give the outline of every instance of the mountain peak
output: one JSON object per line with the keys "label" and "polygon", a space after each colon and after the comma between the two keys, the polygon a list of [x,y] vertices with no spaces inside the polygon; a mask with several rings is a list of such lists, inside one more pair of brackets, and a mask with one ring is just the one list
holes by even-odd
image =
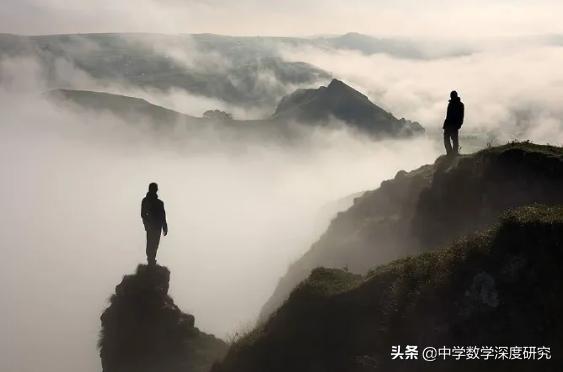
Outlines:
{"label": "mountain peak", "polygon": [[352,88],[340,80],[339,80],[335,78],[331,80],[331,81],[327,87],[327,88],[331,89],[335,89],[345,87]]}
{"label": "mountain peak", "polygon": [[392,136],[397,137],[404,137],[421,133],[425,130],[417,123],[397,119],[390,113],[370,101],[368,97],[342,81],[338,79],[332,79],[328,86],[315,89],[300,89],[282,99],[279,104],[274,115],[274,119],[291,120],[309,124],[329,125],[335,119],[342,122],[359,131],[378,137]]}

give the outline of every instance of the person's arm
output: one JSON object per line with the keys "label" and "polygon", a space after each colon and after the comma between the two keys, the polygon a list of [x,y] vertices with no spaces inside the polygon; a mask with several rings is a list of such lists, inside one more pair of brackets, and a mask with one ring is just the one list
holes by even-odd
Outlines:
{"label": "person's arm", "polygon": [[461,102],[460,101],[457,105],[456,110],[456,116],[455,114],[456,120],[455,118],[456,129],[458,129],[459,130],[462,126],[464,118],[464,104]]}
{"label": "person's arm", "polygon": [[443,129],[447,129],[446,128],[450,119],[451,113],[451,102],[449,102],[447,107],[445,121],[444,119]]}
{"label": "person's arm", "polygon": [[141,216],[145,230],[147,229],[147,225],[148,211],[146,203],[146,199],[143,199],[141,205]]}
{"label": "person's arm", "polygon": [[166,214],[164,206],[164,202],[162,205],[162,209],[163,227],[163,235],[166,236],[168,232],[168,227],[166,218]]}

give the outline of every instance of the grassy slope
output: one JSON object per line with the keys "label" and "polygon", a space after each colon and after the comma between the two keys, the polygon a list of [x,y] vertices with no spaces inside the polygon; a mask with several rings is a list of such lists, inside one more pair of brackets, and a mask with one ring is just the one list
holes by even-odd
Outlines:
{"label": "grassy slope", "polygon": [[383,182],[379,188],[365,193],[355,200],[352,207],[336,216],[327,230],[305,255],[292,265],[263,309],[262,316],[263,320],[282,303],[297,284],[308,276],[311,270],[319,266],[338,268],[346,267],[357,273],[365,273],[371,268],[404,256],[447,245],[457,237],[485,227],[494,222],[504,210],[533,203],[558,204],[563,202],[563,148],[521,142],[485,149],[476,153],[454,158],[441,157],[432,165],[427,165],[411,172],[400,171],[394,179]]}
{"label": "grassy slope", "polygon": [[[317,269],[291,295],[289,299],[266,324],[252,332],[235,344],[222,364],[215,367],[212,372],[297,371],[416,371],[450,371],[454,368],[459,371],[524,371],[541,369],[555,372],[562,362],[563,340],[563,321],[560,315],[563,310],[563,272],[560,267],[563,256],[563,207],[534,206],[521,208],[505,214],[500,223],[492,229],[457,242],[446,249],[438,250],[407,258],[379,267],[363,277],[334,269]],[[550,345],[554,356],[550,362],[437,362],[431,365],[412,361],[399,362],[390,360],[391,345],[415,344],[423,346],[464,345]]]}

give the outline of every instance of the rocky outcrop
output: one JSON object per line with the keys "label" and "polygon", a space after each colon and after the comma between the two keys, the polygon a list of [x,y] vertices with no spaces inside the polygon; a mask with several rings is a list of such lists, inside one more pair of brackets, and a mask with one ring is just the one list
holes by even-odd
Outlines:
{"label": "rocky outcrop", "polygon": [[174,303],[168,293],[170,273],[166,267],[139,265],[135,274],[125,276],[110,299],[110,305],[103,313],[101,317],[102,328],[99,343],[103,372],[158,372],[162,371],[173,372],[207,372],[215,360],[223,357],[227,347],[223,341],[202,332],[194,326],[195,320],[193,315],[183,313]]}

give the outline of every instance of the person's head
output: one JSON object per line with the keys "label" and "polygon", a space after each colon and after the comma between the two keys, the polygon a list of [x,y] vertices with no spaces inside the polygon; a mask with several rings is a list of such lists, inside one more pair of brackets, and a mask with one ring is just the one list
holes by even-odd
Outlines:
{"label": "person's head", "polygon": [[152,182],[151,184],[150,182],[148,189],[149,193],[157,193],[158,189],[158,187],[157,183]]}
{"label": "person's head", "polygon": [[453,90],[455,91],[451,91],[450,96],[450,98],[456,100],[454,99],[459,99],[459,97],[457,91]]}

